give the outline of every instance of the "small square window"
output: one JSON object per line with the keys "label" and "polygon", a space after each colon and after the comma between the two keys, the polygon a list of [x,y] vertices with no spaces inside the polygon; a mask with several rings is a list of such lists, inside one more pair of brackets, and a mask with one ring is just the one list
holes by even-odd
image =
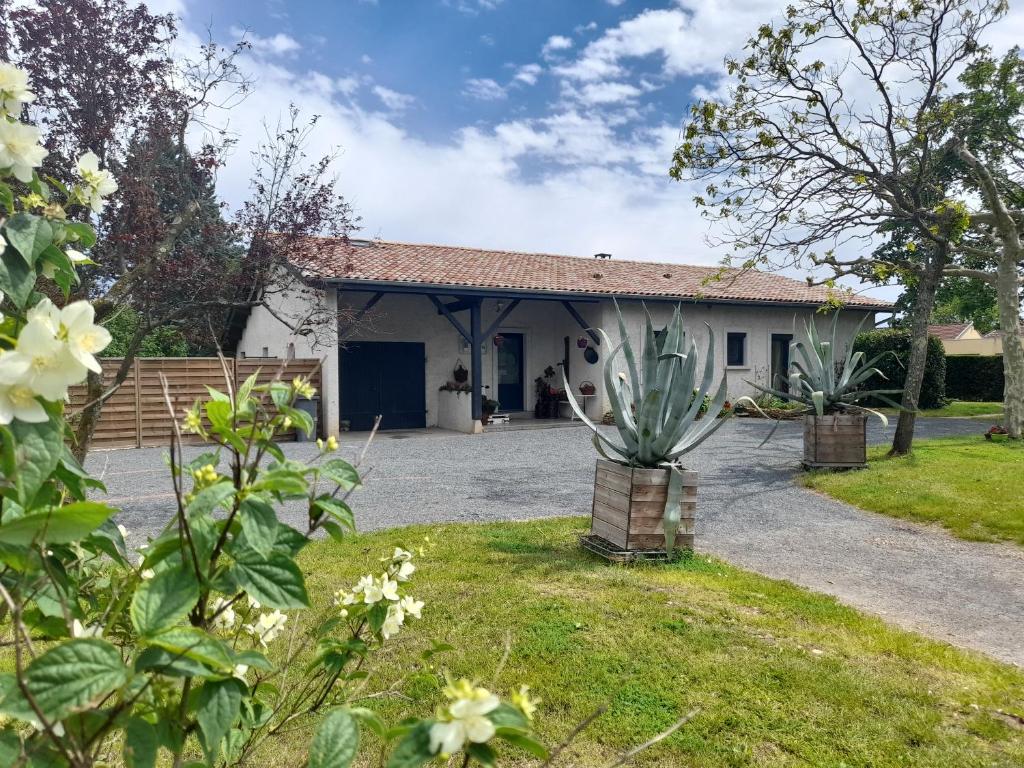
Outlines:
{"label": "small square window", "polygon": [[742,367],[746,365],[746,346],[747,334],[744,332],[728,332],[726,343],[726,365],[732,367]]}

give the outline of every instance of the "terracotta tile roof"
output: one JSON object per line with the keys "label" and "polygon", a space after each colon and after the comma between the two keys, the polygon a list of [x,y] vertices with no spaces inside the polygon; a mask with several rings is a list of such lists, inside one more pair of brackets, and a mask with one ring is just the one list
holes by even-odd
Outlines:
{"label": "terracotta tile roof", "polygon": [[[722,279],[703,282],[722,270],[717,267],[594,258],[380,241],[349,241],[333,238],[309,238],[291,251],[290,260],[308,278],[350,282],[409,283],[435,286],[485,288],[571,294],[704,299],[737,302],[821,305],[828,298],[826,289],[783,276],[759,271],[724,270]],[[879,299],[851,294],[845,300],[852,306],[889,310],[893,305]]]}
{"label": "terracotta tile roof", "polygon": [[937,324],[928,326],[928,334],[943,340],[954,340],[959,338],[967,329],[971,327],[972,323],[960,323],[956,324]]}

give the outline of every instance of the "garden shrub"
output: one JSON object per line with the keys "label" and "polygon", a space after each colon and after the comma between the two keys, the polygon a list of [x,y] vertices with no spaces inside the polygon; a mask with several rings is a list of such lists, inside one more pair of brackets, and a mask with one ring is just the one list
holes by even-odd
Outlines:
{"label": "garden shrub", "polygon": [[1004,394],[1004,376],[1002,355],[997,356],[951,356],[946,358],[946,391],[947,397],[968,401],[1002,401]]}
{"label": "garden shrub", "polygon": [[[855,350],[864,351],[866,360],[884,352],[891,352],[877,361],[876,367],[880,369],[888,380],[874,376],[864,383],[862,389],[903,389],[905,381],[911,341],[909,329],[884,329],[860,333],[854,341]],[[919,401],[919,408],[937,408],[945,405],[946,391],[946,357],[941,341],[935,337],[929,337],[925,369]]]}

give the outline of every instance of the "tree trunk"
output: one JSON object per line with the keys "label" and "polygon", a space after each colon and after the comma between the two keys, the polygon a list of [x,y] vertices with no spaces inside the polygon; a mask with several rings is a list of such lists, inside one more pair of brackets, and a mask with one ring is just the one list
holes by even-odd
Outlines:
{"label": "tree trunk", "polygon": [[86,457],[105,402],[125,381],[137,356],[140,347],[148,332],[141,323],[136,329],[110,385],[105,391],[102,375],[90,371],[86,381],[87,391],[86,404],[81,413],[75,429],[74,443],[72,447],[73,454],[80,463],[84,462]]}
{"label": "tree trunk", "polygon": [[905,410],[901,411],[889,456],[907,455],[911,450],[916,420],[916,414],[924,376],[928,344],[928,325],[934,306],[935,296],[946,261],[945,248],[929,255],[926,259],[919,277],[916,296],[911,316],[911,344],[901,404]]}
{"label": "tree trunk", "polygon": [[996,286],[997,300],[1003,344],[1004,394],[1004,425],[1012,439],[1021,439],[1024,427],[1024,343],[1022,339],[1020,317],[1020,280],[1017,267],[1022,254],[1011,252],[1013,248],[1005,247],[998,264]]}

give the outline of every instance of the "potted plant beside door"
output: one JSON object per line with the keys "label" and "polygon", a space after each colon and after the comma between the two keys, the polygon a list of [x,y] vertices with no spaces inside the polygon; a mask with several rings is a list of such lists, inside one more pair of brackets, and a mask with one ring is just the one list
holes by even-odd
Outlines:
{"label": "potted plant beside door", "polygon": [[[901,389],[862,389],[873,376],[887,379],[876,364],[891,351],[883,352],[866,361],[864,352],[854,350],[852,342],[868,317],[863,318],[853,333],[845,356],[836,356],[839,349],[838,325],[840,313],[835,312],[828,339],[821,338],[813,321],[806,321],[804,329],[807,342],[795,341],[790,342],[790,372],[787,391],[750,382],[751,386],[765,393],[793,403],[803,409],[804,429],[804,467],[811,468],[851,469],[866,467],[866,424],[868,415],[875,415],[885,426],[889,422],[884,414],[860,404],[865,401],[875,400],[902,411],[901,405],[892,398],[901,394]],[[748,396],[738,399],[765,415],[760,406]],[[778,421],[761,445],[769,440],[778,426]]]}
{"label": "potted plant beside door", "polygon": [[[682,466],[681,459],[723,425],[725,419],[699,418],[704,399],[713,389],[715,340],[711,330],[702,376],[698,382],[698,356],[695,341],[685,330],[678,305],[663,337],[658,339],[645,306],[645,340],[639,364],[628,336],[622,316],[616,304],[621,342],[609,353],[604,365],[604,382],[619,439],[602,432],[577,402],[566,380],[566,397],[577,416],[594,431],[593,442],[600,456],[596,465],[591,534],[583,539],[584,546],[611,559],[630,559],[637,556],[670,556],[677,547],[693,548],[696,504],[697,473]],[[724,373],[710,404],[710,413],[720,413],[727,397],[727,383]],[[606,348],[612,348],[611,340],[601,331]],[[620,354],[625,364],[625,372],[618,369]]]}

